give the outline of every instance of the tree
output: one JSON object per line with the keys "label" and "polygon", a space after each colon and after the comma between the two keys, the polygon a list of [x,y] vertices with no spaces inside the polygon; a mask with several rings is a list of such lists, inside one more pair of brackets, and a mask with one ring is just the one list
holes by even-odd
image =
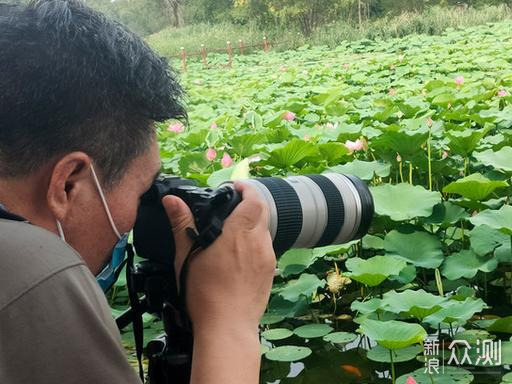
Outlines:
{"label": "tree", "polygon": [[184,0],[160,0],[165,8],[169,16],[171,25],[175,27],[179,27],[184,25],[183,14],[183,10]]}

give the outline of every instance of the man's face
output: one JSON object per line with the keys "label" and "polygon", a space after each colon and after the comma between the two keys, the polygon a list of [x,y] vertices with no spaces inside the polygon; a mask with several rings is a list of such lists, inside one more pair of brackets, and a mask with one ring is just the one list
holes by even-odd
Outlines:
{"label": "man's face", "polygon": [[[109,261],[112,250],[118,239],[109,221],[98,190],[91,175],[91,183],[86,190],[87,196],[80,200],[84,203],[74,209],[72,227],[63,229],[66,236],[66,241],[78,251],[94,274],[99,273],[104,265]],[[113,221],[118,231],[122,234],[130,231],[134,226],[140,199],[153,183],[155,176],[160,171],[160,161],[158,144],[155,140],[144,154],[133,160],[120,182],[108,192],[104,190],[107,204],[112,216]]]}

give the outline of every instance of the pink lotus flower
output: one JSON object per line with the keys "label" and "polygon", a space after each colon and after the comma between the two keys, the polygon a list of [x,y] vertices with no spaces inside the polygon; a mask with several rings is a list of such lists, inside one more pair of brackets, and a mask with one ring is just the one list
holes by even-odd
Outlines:
{"label": "pink lotus flower", "polygon": [[208,148],[208,150],[206,152],[206,157],[209,161],[213,161],[217,156],[217,152],[212,148]]}
{"label": "pink lotus flower", "polygon": [[349,64],[348,63],[344,63],[346,64],[343,64],[343,68],[346,70],[350,69],[349,68]]}
{"label": "pink lotus flower", "polygon": [[455,83],[457,86],[461,86],[464,82],[465,81],[464,76],[457,76],[455,79]]}
{"label": "pink lotus flower", "polygon": [[397,94],[397,90],[393,88],[390,88],[388,92],[388,95],[392,97],[396,95]]}
{"label": "pink lotus flower", "polygon": [[426,124],[428,127],[432,127],[433,123],[433,121],[431,117],[428,117],[426,120]]}
{"label": "pink lotus flower", "polygon": [[326,128],[330,130],[334,130],[335,128],[334,124],[330,123],[327,123],[326,126]]}
{"label": "pink lotus flower", "polygon": [[283,119],[288,121],[292,121],[294,120],[296,116],[295,113],[288,111],[284,113],[282,117]]}
{"label": "pink lotus flower", "polygon": [[402,159],[399,153],[397,153],[396,160],[398,163],[402,162]]}
{"label": "pink lotus flower", "polygon": [[287,67],[283,65],[283,66],[280,67],[280,71],[282,72],[286,72],[287,71]]}
{"label": "pink lotus flower", "polygon": [[345,143],[345,147],[348,149],[349,153],[350,154],[354,152],[355,151],[365,150],[365,141],[361,140],[362,139],[357,139],[355,142],[348,140]]}
{"label": "pink lotus flower", "polygon": [[307,134],[305,134],[303,138],[305,142],[306,141],[310,141],[311,139],[311,135]]}
{"label": "pink lotus flower", "polygon": [[416,380],[411,376],[409,376],[406,381],[405,384],[418,384]]}
{"label": "pink lotus flower", "polygon": [[445,150],[445,152],[444,150],[441,157],[443,158],[441,159],[445,159],[449,156],[449,152]]}
{"label": "pink lotus flower", "polygon": [[221,164],[223,168],[227,168],[231,166],[233,163],[233,161],[231,157],[228,153],[224,153],[224,154],[221,160]]}
{"label": "pink lotus flower", "polygon": [[215,121],[210,125],[210,129],[211,129],[213,130],[218,128],[218,127]]}
{"label": "pink lotus flower", "polygon": [[168,131],[178,133],[180,133],[184,131],[184,127],[182,123],[178,122],[177,123],[173,123],[168,126]]}
{"label": "pink lotus flower", "polygon": [[508,92],[506,90],[502,89],[500,90],[499,90],[497,95],[500,97],[506,97],[508,96]]}
{"label": "pink lotus flower", "polygon": [[403,61],[405,57],[404,55],[399,55],[398,58],[399,62],[403,62]]}

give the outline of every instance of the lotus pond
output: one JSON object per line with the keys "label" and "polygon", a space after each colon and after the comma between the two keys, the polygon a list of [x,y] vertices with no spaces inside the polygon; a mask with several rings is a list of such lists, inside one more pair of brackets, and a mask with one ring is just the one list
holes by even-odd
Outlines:
{"label": "lotus pond", "polygon": [[[512,208],[510,204],[512,167],[512,21],[457,30],[449,30],[441,36],[412,36],[398,40],[349,42],[334,49],[305,47],[296,51],[235,57],[232,70],[223,67],[227,59],[221,55],[211,58],[208,70],[193,62],[181,77],[188,91],[190,127],[185,128],[178,122],[163,123],[158,129],[164,171],[197,180],[203,185],[217,186],[223,180],[261,176],[284,176],[332,171],[356,175],[367,182],[375,199],[376,215],[369,234],[360,241],[314,249],[288,250],[278,261],[280,276],[276,276],[268,308],[261,322],[262,383],[512,383]],[[114,313],[127,304],[124,278],[119,280],[110,295]],[[147,314],[145,322],[147,339],[162,331],[160,323]],[[123,336],[128,349],[132,344],[130,332]]]}

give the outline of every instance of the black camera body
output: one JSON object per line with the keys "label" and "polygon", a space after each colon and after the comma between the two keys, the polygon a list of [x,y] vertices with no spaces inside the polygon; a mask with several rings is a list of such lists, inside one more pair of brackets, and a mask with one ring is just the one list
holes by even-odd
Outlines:
{"label": "black camera body", "polygon": [[138,255],[145,259],[172,266],[174,262],[175,248],[174,238],[168,217],[161,202],[162,198],[167,195],[174,195],[179,197],[188,205],[192,212],[199,237],[201,247],[205,248],[209,245],[220,235],[223,222],[241,200],[239,193],[228,185],[224,185],[217,189],[201,188],[194,181],[177,177],[160,175],[149,190],[142,196],[134,229],[134,245]]}

